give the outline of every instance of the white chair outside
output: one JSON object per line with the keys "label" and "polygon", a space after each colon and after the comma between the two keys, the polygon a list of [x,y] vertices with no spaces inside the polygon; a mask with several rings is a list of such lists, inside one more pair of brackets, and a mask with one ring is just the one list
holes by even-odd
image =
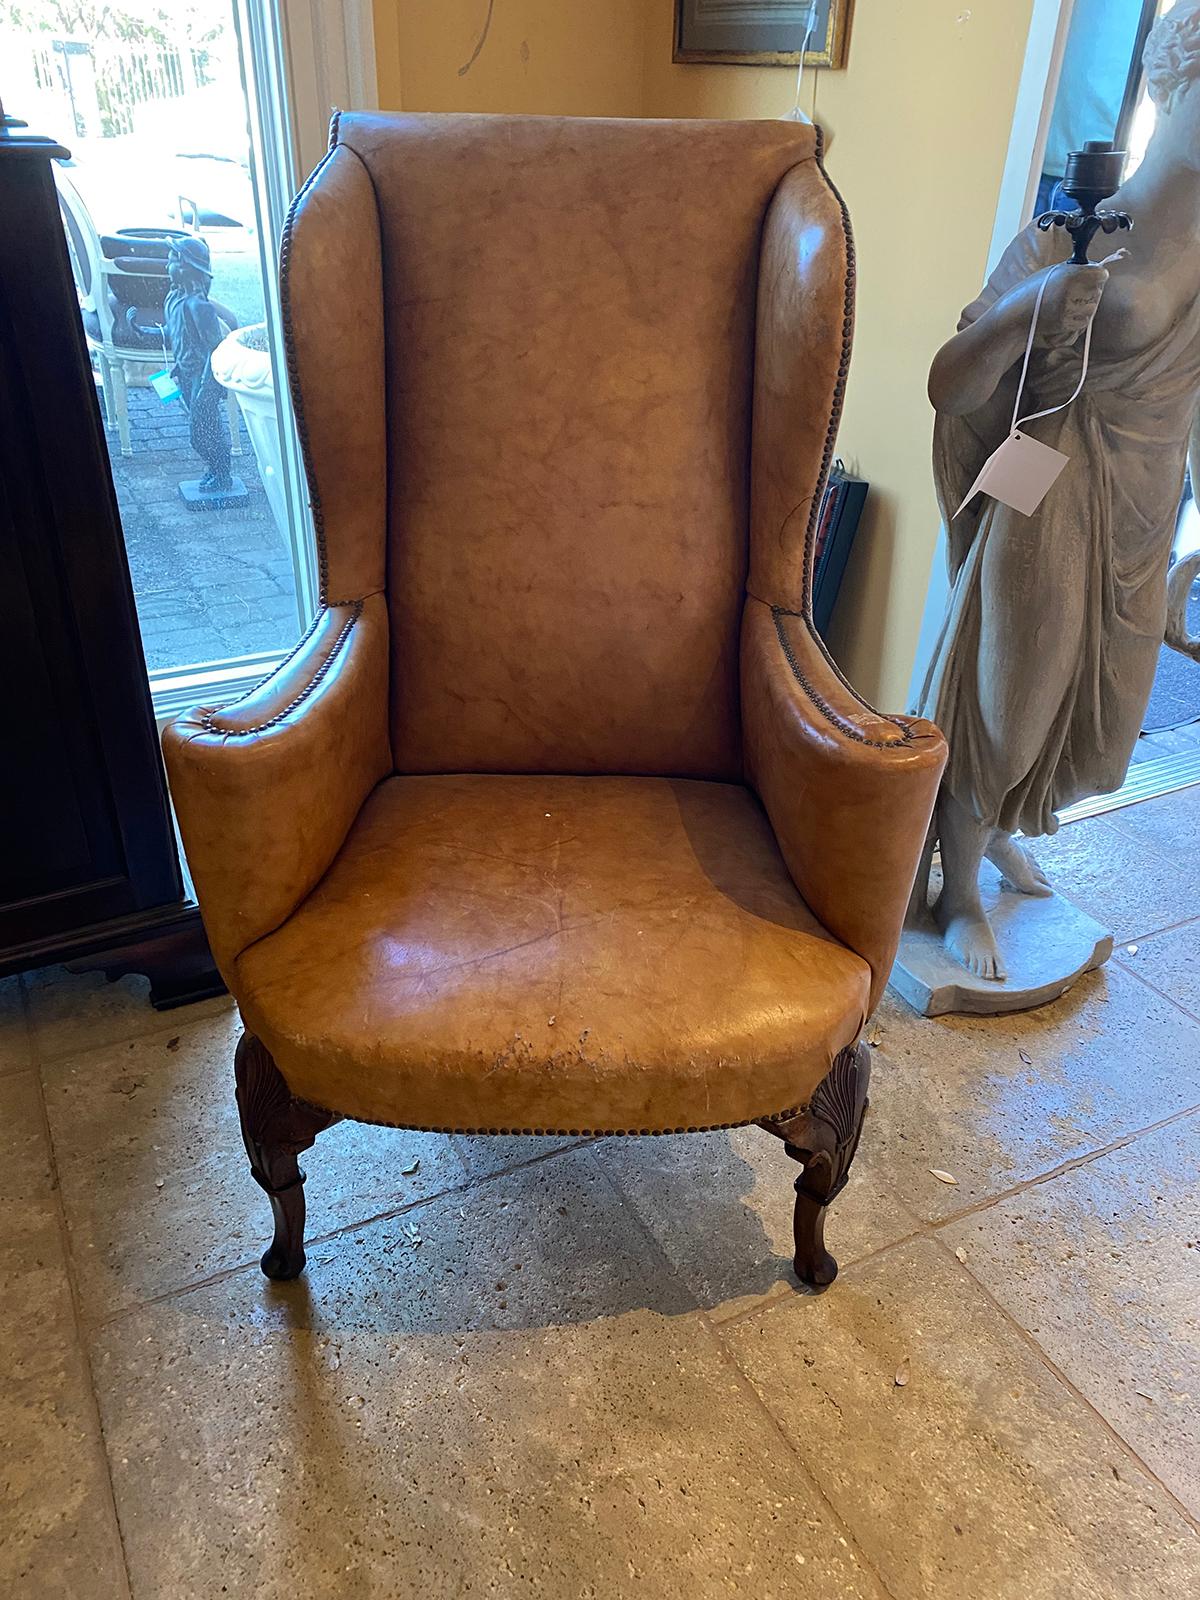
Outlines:
{"label": "white chair outside", "polygon": [[[107,424],[117,429],[122,456],[133,455],[127,396],[129,384],[148,386],[150,374],[171,366],[172,357],[164,329],[159,347],[131,341],[121,323],[116,307],[121,303],[113,288],[119,279],[140,280],[146,277],[144,270],[129,270],[105,254],[99,233],[83,196],[63,166],[53,163],[54,173],[87,344],[96,361],[104,396]],[[228,395],[228,408],[232,454],[242,455],[235,396]],[[137,239],[130,237],[130,256],[137,253]]]}

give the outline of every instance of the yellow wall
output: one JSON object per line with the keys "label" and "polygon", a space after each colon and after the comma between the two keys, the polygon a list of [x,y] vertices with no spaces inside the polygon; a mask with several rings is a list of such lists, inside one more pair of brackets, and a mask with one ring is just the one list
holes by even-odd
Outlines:
{"label": "yellow wall", "polygon": [[495,0],[485,43],[465,73],[489,14],[489,0],[374,0],[377,68],[381,106],[386,109],[632,116],[641,115],[646,0]]}
{"label": "yellow wall", "polygon": [[[872,482],[868,508],[831,633],[831,649],[859,690],[891,710],[904,706],[939,527],[930,469],[931,412],[924,391],[931,355],[953,330],[962,306],[976,295],[984,273],[1024,52],[1032,0],[928,0],[902,6],[893,0],[857,0],[846,70],[806,74],[802,103],[828,135],[827,168],[847,201],[855,228],[859,265],[856,343],[838,449],[843,458]],[[670,63],[673,0],[648,0],[655,16],[647,38],[644,105],[648,114],[670,116],[772,117],[786,114],[795,100],[795,75],[785,69],[681,66]]]}
{"label": "yellow wall", "polygon": [[[839,454],[872,482],[869,506],[832,630],[831,645],[844,670],[866,695],[893,710],[906,700],[938,530],[930,469],[931,414],[924,393],[928,363],[983,278],[1033,0],[920,0],[857,0],[847,70],[805,76],[804,105],[829,134],[828,169],[849,203],[859,250],[858,328]],[[495,0],[490,36],[469,72],[461,75],[488,10],[488,0],[374,0],[381,104],[388,107],[664,116],[777,117],[794,103],[795,76],[789,69],[681,66],[671,64],[673,0]]]}

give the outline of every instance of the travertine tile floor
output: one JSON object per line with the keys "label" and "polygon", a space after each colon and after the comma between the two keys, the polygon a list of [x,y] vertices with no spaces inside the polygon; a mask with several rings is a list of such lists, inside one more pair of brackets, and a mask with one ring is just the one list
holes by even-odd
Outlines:
{"label": "travertine tile floor", "polygon": [[163,1015],[146,1007],[141,986],[55,972],[0,986],[0,1326],[4,1597],[61,1600],[456,1596],[935,1600],[1196,1600],[1200,1577],[1200,788],[1065,829],[1041,854],[1062,887],[1117,926],[1117,958],[1056,1006],[1014,1019],[919,1021],[889,998],[878,1019],[873,1108],[855,1177],[830,1218],[842,1276],[824,1297],[799,1293],[788,1272],[791,1166],[776,1141],[755,1130],[682,1139],[595,1142],[453,1139],[341,1126],[310,1152],[311,1266],[298,1285],[270,1286],[257,1270],[267,1211],[240,1155],[229,1066],[238,1024],[227,1001]]}

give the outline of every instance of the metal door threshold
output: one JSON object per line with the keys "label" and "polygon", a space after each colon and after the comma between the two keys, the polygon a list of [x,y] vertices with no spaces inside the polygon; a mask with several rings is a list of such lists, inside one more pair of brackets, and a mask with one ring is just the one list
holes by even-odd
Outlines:
{"label": "metal door threshold", "polygon": [[1102,814],[1200,783],[1200,749],[1150,759],[1131,766],[1123,786],[1114,792],[1085,799],[1064,810],[1059,817],[1063,824]]}

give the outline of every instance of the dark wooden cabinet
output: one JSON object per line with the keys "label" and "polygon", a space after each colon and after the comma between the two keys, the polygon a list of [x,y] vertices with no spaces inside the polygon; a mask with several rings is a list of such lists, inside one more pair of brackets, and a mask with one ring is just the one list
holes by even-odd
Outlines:
{"label": "dark wooden cabinet", "polygon": [[150,973],[157,1004],[212,991],[216,984],[195,905],[187,898],[180,869],[122,534],[92,372],[82,333],[50,161],[66,151],[8,121],[0,132],[0,676],[5,688],[0,763],[0,973],[61,960]]}

